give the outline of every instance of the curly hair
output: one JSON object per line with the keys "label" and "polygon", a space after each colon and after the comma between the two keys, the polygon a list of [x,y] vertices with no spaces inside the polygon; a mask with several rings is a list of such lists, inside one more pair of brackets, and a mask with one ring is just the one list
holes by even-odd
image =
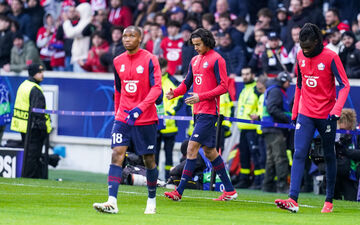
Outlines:
{"label": "curly hair", "polygon": [[299,37],[300,41],[304,42],[308,40],[313,42],[318,41],[318,43],[322,43],[323,42],[323,38],[320,29],[314,24],[310,23],[306,23],[302,28],[300,32]]}
{"label": "curly hair", "polygon": [[355,129],[357,124],[356,113],[354,109],[347,108],[343,108],[341,114],[340,118],[338,122],[343,124],[347,126],[347,127],[351,127],[351,129]]}
{"label": "curly hair", "polygon": [[214,49],[215,45],[215,40],[211,32],[210,31],[203,28],[198,28],[198,29],[194,31],[191,35],[190,40],[190,44],[192,44],[193,46],[192,39],[195,38],[200,38],[204,44],[206,46],[210,48],[210,49]]}

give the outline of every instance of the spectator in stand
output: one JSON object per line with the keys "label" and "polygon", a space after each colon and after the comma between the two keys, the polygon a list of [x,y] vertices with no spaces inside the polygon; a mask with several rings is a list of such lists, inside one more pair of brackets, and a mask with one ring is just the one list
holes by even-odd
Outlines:
{"label": "spectator in stand", "polygon": [[204,5],[202,1],[199,0],[195,0],[191,2],[191,7],[188,13],[187,17],[191,17],[196,19],[198,25],[199,23],[200,25],[201,20],[205,10],[204,9]]}
{"label": "spectator in stand", "polygon": [[154,22],[160,25],[160,26],[162,30],[163,36],[167,36],[167,29],[166,25],[167,23],[167,19],[166,14],[162,13],[156,13],[155,15]]}
{"label": "spectator in stand", "polygon": [[343,44],[341,41],[341,34],[339,30],[335,27],[332,28],[331,28],[327,31],[326,35],[327,41],[328,39],[329,44],[326,45],[326,48],[328,48],[332,50],[338,54],[339,54],[340,49],[342,49]]}
{"label": "spectator in stand", "polygon": [[107,67],[101,64],[100,59],[101,56],[108,51],[109,47],[108,43],[106,41],[102,35],[102,33],[98,31],[95,31],[92,35],[91,42],[92,40],[92,46],[88,54],[87,60],[85,62],[81,60],[78,61],[79,65],[85,70],[89,72],[108,72]]}
{"label": "spectator in stand", "polygon": [[170,11],[170,20],[179,22],[181,24],[185,23],[184,22],[185,14],[184,10],[180,7],[178,6],[173,7]]}
{"label": "spectator in stand", "polygon": [[92,24],[95,26],[96,30],[101,32],[102,35],[108,43],[111,43],[111,29],[112,25],[107,19],[108,17],[106,9],[99,9],[97,12],[96,10],[94,15],[95,19]]}
{"label": "spectator in stand", "polygon": [[280,4],[276,11],[276,20],[279,25],[280,29],[279,35],[280,33],[280,38],[281,40],[285,40],[287,35],[288,35],[287,32],[288,14],[288,13],[287,9],[282,5],[284,4]]}
{"label": "spectator in stand", "polygon": [[90,36],[83,36],[83,32],[86,28],[86,27],[90,25],[92,18],[91,13],[91,7],[89,3],[82,3],[76,7],[76,11],[79,13],[80,17],[79,22],[74,26],[66,14],[63,14],[63,27],[66,37],[74,39],[72,46],[71,52],[72,54],[71,58],[71,62],[74,68],[74,72],[85,72],[78,63],[79,60],[86,60],[90,44]]}
{"label": "spectator in stand", "polygon": [[261,29],[262,30],[266,33],[270,32],[271,31],[277,31],[278,27],[277,26],[273,20],[273,14],[271,10],[267,8],[263,8],[259,10],[257,14],[258,19],[254,27],[254,31],[249,37],[247,44],[250,48],[254,48],[255,47],[257,43],[255,40],[255,32]]}
{"label": "spectator in stand", "polygon": [[40,50],[40,57],[43,62],[45,65],[46,70],[52,70],[50,65],[50,61],[53,54],[54,53],[50,47],[50,41],[56,29],[55,26],[55,21],[54,14],[50,12],[47,12],[44,17],[44,26],[39,29],[37,34],[36,41],[36,45]]}
{"label": "spectator in stand", "polygon": [[353,21],[351,29],[354,34],[355,34],[356,40],[360,40],[360,13],[359,13],[356,20]]}
{"label": "spectator in stand", "polygon": [[356,48],[355,47],[355,35],[350,31],[345,31],[342,35],[342,41],[344,45],[344,48],[340,50],[339,56],[343,64],[348,78],[355,78],[359,79],[360,77],[360,50]]}
{"label": "spectator in stand", "polygon": [[155,50],[154,52],[154,46],[160,46],[159,42],[160,44],[162,37],[162,33],[160,25],[156,23],[150,23],[149,31],[148,32],[144,34],[144,36],[142,44],[142,48],[143,48],[152,53],[156,55],[158,55],[159,50]]}
{"label": "spectator in stand", "polygon": [[91,0],[90,2],[93,13],[94,12],[101,10],[106,10],[107,6],[107,0]]}
{"label": "spectator in stand", "polygon": [[343,21],[347,21],[350,22],[354,20],[359,12],[360,8],[360,1],[356,0],[331,0],[330,2],[329,0],[330,6],[329,4],[330,8],[335,8],[339,11],[339,15],[340,15]]}
{"label": "spectator in stand", "polygon": [[5,16],[1,15],[0,16],[0,68],[2,68],[5,64],[9,64],[10,62],[11,49],[13,45],[13,34],[10,29],[10,24],[11,22],[9,18]]}
{"label": "spectator in stand", "polygon": [[191,60],[197,53],[194,48],[189,42],[191,34],[193,31],[193,29],[188,24],[184,24],[181,29],[182,38],[184,42],[184,43],[182,47],[182,59],[181,74],[185,77],[188,72],[189,65],[191,61]]}
{"label": "spectator in stand", "polygon": [[242,39],[246,39],[245,34],[247,32],[248,28],[248,22],[244,19],[240,17],[238,17],[234,22],[234,26],[238,32],[239,31],[242,34],[244,38]]}
{"label": "spectator in stand", "polygon": [[112,43],[109,48],[107,52],[100,56],[100,60],[101,64],[108,68],[108,72],[113,71],[113,59],[117,56],[125,52],[126,50],[122,43],[122,36],[123,28],[119,26],[115,26],[113,27],[112,28]]}
{"label": "spectator in stand", "polygon": [[168,31],[168,37],[165,37],[161,42],[160,46],[163,53],[163,57],[168,61],[168,70],[167,72],[171,75],[177,74],[180,73],[181,69],[182,59],[182,52],[183,40],[181,36],[180,30],[181,26],[179,22],[175,21],[170,21],[168,24],[167,33]]}
{"label": "spectator in stand", "polygon": [[317,7],[314,2],[314,0],[302,0],[302,5],[304,14],[308,17],[310,22],[317,25],[319,27],[324,27],[325,25],[325,21],[321,8]]}
{"label": "spectator in stand", "polygon": [[[230,10],[228,2],[228,0],[216,0],[216,12],[214,14],[216,23],[217,22],[219,22],[219,18],[222,13],[228,13]],[[238,17],[234,14],[229,12],[231,20],[234,20]]]}
{"label": "spectator in stand", "polygon": [[241,71],[244,66],[245,66],[246,62],[246,56],[244,51],[240,46],[236,46],[233,42],[231,38],[230,34],[225,32],[226,33],[218,33],[219,39],[219,46],[214,49],[224,58],[224,59],[226,63],[226,70],[228,74],[229,77],[234,79],[235,77],[240,76],[241,76]]}
{"label": "spectator in stand", "polygon": [[[301,28],[302,27],[293,27],[291,31],[292,41],[293,39],[294,44],[293,48],[290,50],[289,55],[290,64],[295,65],[297,54],[301,49],[300,44],[299,36]],[[294,73],[294,71],[295,67],[293,65],[293,70],[292,68],[291,73]],[[293,75],[295,74],[291,74]]]}
{"label": "spectator in stand", "polygon": [[275,77],[281,72],[286,71],[290,71],[292,66],[289,59],[287,52],[284,46],[282,46],[280,39],[277,33],[275,32],[270,32],[268,35],[268,39],[269,39],[266,45],[266,49],[261,59],[262,61],[262,68],[264,73],[269,77]]}
{"label": "spectator in stand", "polygon": [[327,30],[333,27],[337,27],[337,29],[341,32],[350,30],[350,26],[346,23],[340,21],[339,13],[337,9],[334,8],[330,9],[326,12],[325,17],[326,26],[322,31],[323,36],[326,32],[326,30]]}
{"label": "spectator in stand", "polygon": [[156,11],[158,4],[156,1],[145,0],[141,0],[138,4],[133,16],[134,20],[134,24],[137,26],[143,26],[147,20],[147,19],[150,14],[154,15],[153,11],[154,12]]}
{"label": "spectator in stand", "polygon": [[10,10],[9,7],[9,6],[6,0],[1,0],[0,3],[0,15],[6,16],[8,15]]}
{"label": "spectator in stand", "polygon": [[124,27],[125,28],[130,25],[132,24],[132,13],[130,9],[126,6],[122,5],[122,0],[111,0],[110,3],[111,7],[108,20],[111,24]]}
{"label": "spectator in stand", "polygon": [[41,62],[39,54],[37,49],[32,41],[30,40],[25,41],[23,35],[19,32],[15,34],[13,42],[13,46],[11,50],[11,57],[10,64],[4,64],[3,69],[7,72],[12,71],[18,73],[19,73],[23,70],[26,70],[28,65],[33,64],[31,63],[41,64]]}
{"label": "spectator in stand", "polygon": [[254,32],[255,42],[256,40],[256,45],[254,49],[253,53],[248,63],[248,65],[256,75],[257,76],[261,75],[263,73],[262,66],[262,62],[261,58],[266,48],[265,46],[268,41],[267,35],[266,37],[264,30],[261,30],[261,29]]}
{"label": "spectator in stand", "polygon": [[[27,7],[24,11],[30,16],[31,20],[27,22],[31,24],[31,28],[30,32],[29,37],[33,42],[37,41],[37,33],[40,28],[45,24],[43,20],[44,18],[45,12],[43,8],[44,7],[41,7],[38,0],[27,0]],[[52,17],[55,19],[56,19],[56,17]],[[53,14],[54,16],[56,15],[54,14]]]}
{"label": "spectator in stand", "polygon": [[[26,13],[24,13],[24,5],[22,1],[20,0],[12,0],[11,5],[11,11],[8,16],[12,19],[18,22],[20,29],[19,29],[22,34],[29,38],[31,37],[33,26],[32,28],[31,20],[30,16]],[[37,31],[37,29],[35,28],[36,29],[35,34]]]}
{"label": "spectator in stand", "polygon": [[204,28],[208,30],[212,30],[211,29],[215,24],[215,19],[214,15],[210,13],[207,13],[202,16],[201,23],[203,27]]}
{"label": "spectator in stand", "polygon": [[239,46],[244,49],[246,49],[246,46],[244,40],[244,34],[240,32],[234,27],[232,26],[232,22],[230,18],[230,14],[228,13],[223,13],[219,15],[218,24],[219,24],[220,32],[224,32],[229,33],[234,44]]}
{"label": "spectator in stand", "polygon": [[[64,31],[63,26],[59,26],[57,31],[56,34],[56,40],[61,41],[63,42],[63,46],[65,53],[64,70],[67,71],[73,71],[73,66],[71,63],[71,55],[73,40],[73,38],[69,38],[65,35]],[[75,26],[78,22],[78,18],[76,14],[76,10],[74,6],[70,5],[68,5],[63,8],[63,11],[64,17],[68,18],[72,26]]]}
{"label": "spectator in stand", "polygon": [[[290,4],[290,8],[292,13],[292,17],[291,18],[288,22],[287,29],[287,31],[291,31],[293,27],[302,27],[305,23],[310,22],[310,17],[306,14],[303,12],[303,8],[301,0],[291,0]],[[286,50],[290,51],[294,45],[291,35],[287,35],[285,40],[282,41],[284,41],[284,45],[286,49]]]}

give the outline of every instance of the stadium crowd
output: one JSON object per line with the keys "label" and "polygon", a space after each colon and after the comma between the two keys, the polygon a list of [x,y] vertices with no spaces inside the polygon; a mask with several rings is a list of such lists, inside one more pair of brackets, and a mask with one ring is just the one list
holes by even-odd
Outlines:
{"label": "stadium crowd", "polygon": [[[222,97],[221,111],[229,116],[234,116],[232,101],[238,100],[237,118],[262,120],[264,92],[272,93],[274,105],[279,97],[274,90],[266,90],[273,85],[278,85],[285,91],[292,79],[296,77],[295,68],[296,54],[300,51],[299,36],[301,27],[306,23],[316,24],[321,30],[325,46],[338,54],[344,66],[348,78],[360,78],[360,0],[264,0],[260,1],[238,0],[53,0],[0,0],[0,68],[7,72],[11,71],[20,72],[33,63],[42,63],[47,70],[82,72],[113,72],[113,58],[126,51],[121,41],[123,29],[130,25],[142,26],[143,32],[142,48],[165,60],[159,60],[163,70],[163,82],[174,88],[179,84],[172,75],[186,76],[190,60],[197,54],[188,41],[192,32],[201,27],[211,31],[216,41],[215,50],[225,59],[227,72],[230,79],[229,94]],[[264,191],[287,193],[288,187],[289,161],[293,147],[288,133],[283,135],[283,130],[269,128],[262,130],[257,126],[246,124],[238,124],[241,131],[239,156],[241,165],[233,174],[234,187],[260,189]],[[174,136],[178,131],[175,123],[166,122],[167,127],[160,132],[168,143],[166,151],[171,153],[174,143]],[[164,104],[166,114],[175,115],[183,100]],[[238,99],[235,92],[234,78],[242,76],[245,86]],[[346,112],[342,124],[356,124],[352,113]],[[231,123],[223,122],[224,138],[230,135]],[[350,185],[357,187],[358,175],[349,173]],[[312,191],[312,181],[307,180],[305,175],[303,191]],[[270,135],[277,133],[284,136],[275,143],[270,143],[275,137]],[[356,156],[348,168],[356,173]],[[290,123],[290,117],[280,118],[275,122]],[[172,159],[167,159],[166,169],[171,170]],[[351,155],[346,148],[340,150],[345,156]],[[281,147],[282,154],[277,154],[275,147]],[[357,200],[352,194],[347,200]],[[271,108],[269,104],[267,109],[271,114]],[[290,149],[290,154],[286,154],[286,149]],[[168,170],[167,179],[172,174]],[[162,87],[166,93],[168,87]],[[350,125],[351,130],[356,127]]]}

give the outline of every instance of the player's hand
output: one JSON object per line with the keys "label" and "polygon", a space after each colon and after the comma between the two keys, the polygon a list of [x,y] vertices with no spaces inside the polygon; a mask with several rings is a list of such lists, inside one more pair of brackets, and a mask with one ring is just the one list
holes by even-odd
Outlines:
{"label": "player's hand", "polygon": [[329,114],[327,120],[334,121],[336,121],[340,119],[340,117],[334,114],[332,115]]}
{"label": "player's hand", "polygon": [[191,92],[188,94],[192,96],[187,98],[186,97],[185,102],[187,104],[194,104],[199,102],[200,100],[198,94],[193,92]]}
{"label": "player's hand", "polygon": [[129,110],[124,110],[125,112],[129,114],[126,118],[125,120],[128,125],[132,126],[134,125],[137,118],[141,115],[142,111],[137,107],[133,108],[132,110],[128,111]]}
{"label": "player's hand", "polygon": [[166,94],[166,98],[169,100],[173,98],[174,98],[174,92],[172,88],[170,88],[170,89]]}

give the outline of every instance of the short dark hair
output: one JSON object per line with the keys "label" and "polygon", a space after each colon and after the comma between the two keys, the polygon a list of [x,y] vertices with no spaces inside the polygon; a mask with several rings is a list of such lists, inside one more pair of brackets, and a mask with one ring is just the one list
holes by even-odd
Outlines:
{"label": "short dark hair", "polygon": [[159,28],[161,28],[161,26],[157,23],[154,22],[149,24],[151,26],[155,26]]}
{"label": "short dark hair", "polygon": [[228,12],[224,12],[220,14],[219,17],[220,18],[225,18],[231,21],[231,17],[229,13]]}
{"label": "short dark hair", "polygon": [[202,16],[202,20],[204,20],[210,23],[210,24],[214,24],[215,23],[215,19],[214,15],[210,13],[207,13]]}
{"label": "short dark hair", "polygon": [[338,9],[334,8],[329,9],[327,12],[331,12],[336,16],[339,18],[340,18],[339,12]]}
{"label": "short dark hair", "polygon": [[158,59],[159,63],[161,69],[165,68],[168,64],[167,60],[164,58],[161,57]]}
{"label": "short dark hair", "polygon": [[245,66],[240,70],[249,69],[251,74],[254,74],[252,67],[248,66]]}
{"label": "short dark hair", "polygon": [[118,30],[122,33],[124,30],[125,29],[121,26],[112,26],[111,29],[111,33],[113,33],[113,31]]}
{"label": "short dark hair", "polygon": [[263,8],[259,10],[257,14],[258,19],[261,15],[262,16],[272,18],[273,18],[273,12],[268,8]]}
{"label": "short dark hair", "polygon": [[101,39],[105,39],[103,32],[99,31],[94,31],[91,36],[91,40],[92,39],[96,36],[100,37]]}
{"label": "short dark hair", "polygon": [[214,49],[216,43],[214,38],[211,32],[210,31],[203,28],[198,28],[192,33],[190,39],[190,43],[193,44],[192,41],[193,38],[200,38],[204,44],[206,46],[210,48],[210,49]]}
{"label": "short dark hair", "polygon": [[131,30],[133,29],[134,30],[141,36],[142,36],[142,32],[140,28],[136,26],[131,25],[131,26],[126,27],[124,30],[124,31],[128,29]]}
{"label": "short dark hair", "polygon": [[237,26],[241,25],[248,26],[248,22],[243,18],[242,17],[238,17],[234,22],[234,25]]}
{"label": "short dark hair", "polygon": [[310,23],[306,23],[302,28],[299,35],[299,40],[302,42],[309,41],[313,42],[318,41],[318,44],[323,42],[323,38],[320,30],[317,26],[317,25]]}
{"label": "short dark hair", "polygon": [[167,27],[174,26],[174,27],[178,27],[180,30],[181,26],[181,23],[177,21],[173,20],[172,20],[168,22]]}

